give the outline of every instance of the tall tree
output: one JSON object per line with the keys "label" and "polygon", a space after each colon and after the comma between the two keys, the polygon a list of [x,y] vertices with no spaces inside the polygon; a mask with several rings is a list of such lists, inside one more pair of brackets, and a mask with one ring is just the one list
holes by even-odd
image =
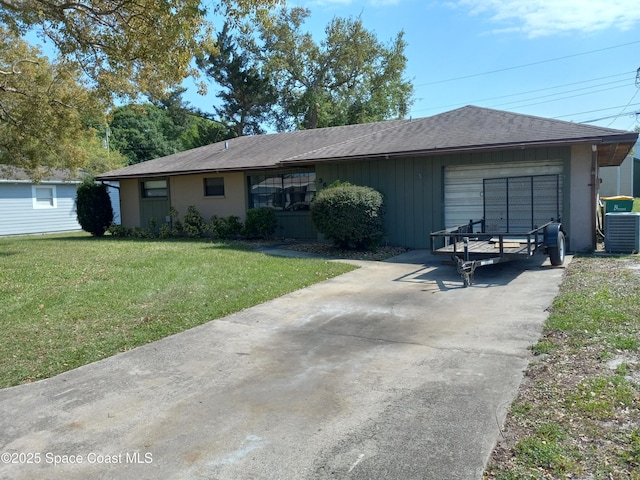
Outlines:
{"label": "tall tree", "polygon": [[221,12],[231,18],[239,18],[255,10],[272,7],[280,0],[220,0],[212,4],[201,0],[81,0],[70,2],[54,2],[46,0],[0,0],[0,22],[15,34],[23,34],[29,30],[36,30],[44,41],[50,41],[65,58],[80,65],[84,74],[96,82],[103,94],[109,96],[113,93],[135,97],[138,93],[160,95],[169,88],[180,83],[186,77],[197,72],[189,66],[194,56],[203,54],[212,49],[211,32],[212,26],[207,20],[207,5],[211,5],[214,12]]}
{"label": "tall tree", "polygon": [[317,44],[311,34],[302,32],[302,25],[310,13],[307,9],[296,7],[290,9],[282,8],[277,15],[266,17],[260,26],[261,45],[255,52],[262,51],[266,70],[274,79],[280,98],[276,115],[276,124],[279,131],[294,128],[313,128],[398,118],[405,116],[412,102],[413,88],[411,83],[403,78],[407,60],[404,54],[406,44],[401,31],[387,46],[379,42],[374,34],[364,28],[361,18],[334,18],[325,29],[325,38]]}
{"label": "tall tree", "polygon": [[249,50],[241,48],[230,33],[230,26],[227,22],[217,38],[217,47],[218,53],[198,58],[197,65],[206,72],[207,76],[214,80],[222,89],[216,96],[222,100],[221,106],[214,106],[215,111],[221,121],[229,126],[237,136],[265,133],[262,125],[268,120],[271,110],[277,99],[277,93],[273,84],[268,75],[263,74],[254,56],[251,55]]}
{"label": "tall tree", "polygon": [[104,107],[80,80],[80,72],[58,62],[51,63],[40,51],[0,26],[0,35],[4,40],[0,45],[0,163],[23,168],[35,176],[40,171],[38,167],[75,169],[84,166],[88,156],[82,144],[91,141],[96,132],[85,126],[93,118],[100,118]]}

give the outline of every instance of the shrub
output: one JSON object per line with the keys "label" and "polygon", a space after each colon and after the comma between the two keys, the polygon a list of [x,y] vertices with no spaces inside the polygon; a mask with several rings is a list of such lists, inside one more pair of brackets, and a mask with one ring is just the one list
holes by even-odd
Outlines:
{"label": "shrub", "polygon": [[111,224],[108,230],[111,234],[112,236],[119,237],[131,237],[132,235],[132,229],[123,225]]}
{"label": "shrub", "polygon": [[211,217],[211,229],[214,236],[222,239],[226,239],[238,237],[242,234],[243,229],[243,225],[239,217],[233,216],[222,218],[215,216]]}
{"label": "shrub", "polygon": [[272,208],[264,207],[259,208],[254,208],[247,211],[246,221],[243,232],[247,238],[265,238],[271,236],[276,232],[277,226],[277,218],[275,212]]}
{"label": "shrub", "polygon": [[205,221],[200,213],[194,205],[190,205],[187,209],[187,211],[183,218],[182,224],[182,228],[186,236],[194,238],[198,237],[202,237],[205,232],[206,228]]}
{"label": "shrub", "polygon": [[384,206],[382,194],[371,187],[357,186],[346,183],[336,182],[329,187],[319,192],[311,205],[312,220],[317,229],[341,248],[376,249],[383,235],[383,224]]}
{"label": "shrub", "polygon": [[78,221],[82,229],[98,237],[103,236],[112,223],[114,215],[109,195],[105,184],[97,184],[92,177],[88,177],[78,186],[76,204]]}
{"label": "shrub", "polygon": [[177,210],[172,205],[169,210],[169,214],[171,219],[171,223],[170,236],[175,237],[179,237],[183,235],[183,227],[182,223],[179,219],[179,214]]}

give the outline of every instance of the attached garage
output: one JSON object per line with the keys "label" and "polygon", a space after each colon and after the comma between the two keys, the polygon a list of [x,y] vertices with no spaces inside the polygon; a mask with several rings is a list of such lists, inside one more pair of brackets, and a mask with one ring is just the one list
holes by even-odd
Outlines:
{"label": "attached garage", "polygon": [[449,228],[485,218],[487,231],[504,232],[524,232],[552,220],[561,219],[564,208],[563,188],[564,184],[564,162],[560,160],[542,162],[501,163],[472,165],[454,165],[444,167],[444,196],[445,228]]}

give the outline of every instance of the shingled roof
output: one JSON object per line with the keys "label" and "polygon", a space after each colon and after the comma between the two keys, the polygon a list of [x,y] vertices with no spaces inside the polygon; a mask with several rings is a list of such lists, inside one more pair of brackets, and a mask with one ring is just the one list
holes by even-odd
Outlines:
{"label": "shingled roof", "polygon": [[579,144],[597,145],[599,166],[620,165],[638,138],[638,133],[574,123],[472,106],[462,108],[425,118],[391,121],[235,138],[119,169],[99,176],[103,180],[268,168],[315,164],[321,162],[357,159],[390,158],[410,155],[423,156],[447,153]]}
{"label": "shingled roof", "polygon": [[21,168],[8,165],[0,164],[0,183],[80,183],[79,176],[68,170],[41,168],[31,172]]}

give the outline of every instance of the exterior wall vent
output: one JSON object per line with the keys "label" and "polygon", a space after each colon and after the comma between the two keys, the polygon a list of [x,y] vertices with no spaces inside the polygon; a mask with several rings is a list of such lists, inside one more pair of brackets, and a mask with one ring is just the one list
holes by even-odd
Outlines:
{"label": "exterior wall vent", "polygon": [[627,254],[636,253],[640,253],[640,212],[628,212],[626,213],[606,213],[605,218],[605,248],[607,252]]}

